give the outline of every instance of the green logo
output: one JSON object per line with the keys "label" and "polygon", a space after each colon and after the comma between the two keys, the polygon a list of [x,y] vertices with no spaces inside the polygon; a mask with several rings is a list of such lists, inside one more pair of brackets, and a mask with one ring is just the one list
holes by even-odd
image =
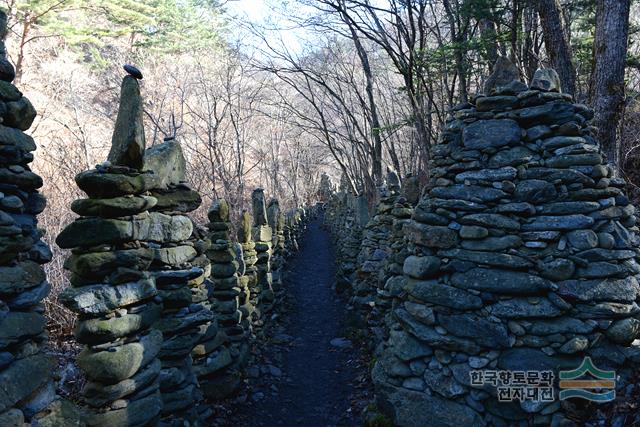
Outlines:
{"label": "green logo", "polygon": [[[562,400],[575,397],[597,402],[608,402],[615,399],[615,371],[607,371],[601,370],[594,365],[590,357],[585,357],[579,367],[574,370],[559,372],[559,386],[561,390],[559,394],[560,401]],[[591,378],[579,379],[589,373]]]}

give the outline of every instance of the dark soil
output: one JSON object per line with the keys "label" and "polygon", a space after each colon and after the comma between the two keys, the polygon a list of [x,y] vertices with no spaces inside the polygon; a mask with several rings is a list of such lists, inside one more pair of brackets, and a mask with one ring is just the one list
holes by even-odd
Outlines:
{"label": "dark soil", "polygon": [[366,357],[348,340],[333,340],[344,337],[346,316],[345,303],[339,299],[333,287],[335,280],[335,261],[329,234],[321,228],[321,218],[310,223],[304,236],[301,240],[299,252],[288,262],[285,283],[287,298],[284,316],[271,327],[267,344],[255,349],[256,364],[249,368],[247,383],[242,394],[227,405],[219,420],[222,424],[238,426],[294,426],[317,427],[362,425],[362,411],[371,397]]}

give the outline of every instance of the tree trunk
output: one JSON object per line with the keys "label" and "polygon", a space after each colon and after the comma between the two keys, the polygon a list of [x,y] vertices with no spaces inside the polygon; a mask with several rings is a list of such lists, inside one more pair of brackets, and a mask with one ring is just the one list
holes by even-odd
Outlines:
{"label": "tree trunk", "polygon": [[617,170],[620,164],[620,145],[617,136],[620,120],[624,111],[625,95],[625,84],[624,80],[629,26],[630,0],[596,0],[596,31],[594,43],[594,66],[590,82],[590,100],[595,112],[594,125],[599,129],[598,135],[604,151],[610,164]]}
{"label": "tree trunk", "polygon": [[550,60],[551,66],[558,72],[561,82],[563,92],[575,95],[576,85],[576,73],[572,58],[568,35],[563,24],[561,8],[557,0],[538,0],[537,5],[543,31],[543,36],[546,50]]}

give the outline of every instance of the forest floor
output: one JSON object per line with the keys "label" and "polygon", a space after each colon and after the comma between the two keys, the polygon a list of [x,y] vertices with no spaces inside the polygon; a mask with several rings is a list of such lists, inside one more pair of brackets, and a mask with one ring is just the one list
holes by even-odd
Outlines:
{"label": "forest floor", "polygon": [[329,235],[321,226],[321,218],[310,223],[304,237],[300,239],[300,249],[295,256],[288,260],[284,282],[286,296],[284,310],[271,321],[266,344],[254,349],[254,364],[248,368],[244,387],[239,396],[219,405],[216,424],[253,427],[268,426],[342,427],[362,425],[362,413],[373,397],[368,372],[368,357],[359,350],[357,345],[344,336],[348,332],[346,304],[335,293],[335,260]]}

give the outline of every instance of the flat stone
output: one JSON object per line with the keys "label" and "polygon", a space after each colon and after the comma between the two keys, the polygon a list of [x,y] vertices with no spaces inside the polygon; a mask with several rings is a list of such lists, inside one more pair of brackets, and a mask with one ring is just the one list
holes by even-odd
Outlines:
{"label": "flat stone", "polygon": [[82,254],[72,254],[66,260],[64,265],[65,269],[69,270],[76,274],[86,278],[90,281],[100,280],[116,269],[122,268],[143,271],[148,269],[151,263],[153,256],[153,251],[146,248],[98,252],[93,252]]}
{"label": "flat stone", "polygon": [[520,222],[501,214],[479,213],[475,214],[468,214],[457,220],[462,224],[467,225],[476,225],[488,228],[494,228],[503,229],[506,231],[518,231],[521,227]]}
{"label": "flat stone", "polygon": [[105,384],[114,384],[134,376],[139,370],[153,361],[160,350],[163,340],[161,332],[153,329],[148,334],[141,337],[139,341],[129,343],[114,347],[106,351],[93,351],[86,347],[79,355],[77,359],[78,365],[83,371],[89,380],[99,382]]}
{"label": "flat stone", "polygon": [[46,320],[42,314],[35,312],[27,312],[12,311],[0,315],[0,348],[4,349],[14,344],[19,343],[37,335],[41,334],[44,330]]}
{"label": "flat stone", "polygon": [[625,319],[617,320],[608,328],[605,334],[612,341],[617,344],[627,347],[631,345],[633,341],[637,339],[640,334],[640,320],[633,318],[627,318]]}
{"label": "flat stone", "polygon": [[157,204],[157,199],[149,196],[135,196],[131,197],[120,197],[104,199],[79,199],[72,202],[71,207],[72,211],[81,216],[97,216],[107,218],[112,218],[133,215],[149,210]]}
{"label": "flat stone", "polygon": [[168,190],[160,189],[153,189],[150,194],[158,201],[153,209],[154,210],[161,211],[190,212],[195,210],[202,204],[202,199],[197,191],[195,191],[184,185],[177,185]]}
{"label": "flat stone", "polygon": [[427,369],[423,376],[425,384],[434,392],[446,398],[452,399],[466,393],[466,389],[457,382],[451,375],[447,376],[441,370],[437,371]]}
{"label": "flat stone", "polygon": [[507,329],[504,324],[491,321],[485,317],[474,314],[455,314],[451,315],[439,314],[438,319],[441,325],[450,333],[459,337],[470,338],[481,346],[490,348],[501,347],[509,347],[511,345]]}
{"label": "flat stone", "polygon": [[141,280],[137,282],[127,283],[118,285],[106,284],[91,285],[78,288],[67,288],[59,295],[59,301],[75,313],[98,315],[106,314],[118,308],[133,304],[153,297],[157,293],[154,282],[150,280]]}
{"label": "flat stone", "polygon": [[430,196],[445,199],[459,199],[471,201],[488,202],[494,202],[500,199],[507,197],[506,193],[500,190],[488,187],[468,185],[451,185],[453,186],[441,187],[437,187],[431,190]]}
{"label": "flat stone", "polygon": [[31,152],[36,150],[36,145],[32,137],[26,134],[20,130],[12,127],[6,126],[0,124],[0,146],[12,146],[23,152]]}
{"label": "flat stone", "polygon": [[588,165],[598,165],[602,163],[603,159],[601,155],[597,153],[588,153],[586,154],[566,155],[562,155],[550,158],[545,161],[546,167],[557,168],[564,168],[573,166]]}
{"label": "flat stone", "polygon": [[572,354],[584,351],[588,348],[589,342],[586,337],[579,336],[572,338],[564,344],[558,349],[559,352],[565,354]]}
{"label": "flat stone", "polygon": [[495,252],[505,251],[512,248],[517,248],[522,245],[522,241],[520,237],[515,235],[508,235],[501,237],[489,237],[479,240],[463,240],[461,243],[461,247],[468,250],[487,251],[497,251]]}
{"label": "flat stone", "polygon": [[531,219],[529,222],[522,225],[522,230],[525,231],[550,231],[548,230],[566,231],[590,227],[595,223],[593,219],[584,215],[578,214],[576,215],[550,216],[539,216]]}
{"label": "flat stone", "polygon": [[137,332],[148,328],[159,319],[162,311],[161,306],[157,304],[151,303],[143,307],[143,310],[119,316],[103,318],[94,318],[83,320],[79,320],[76,324],[74,332],[76,338],[79,342],[87,344],[98,344],[113,341],[119,338],[125,337]]}
{"label": "flat stone", "polygon": [[514,96],[500,95],[502,96],[479,97],[476,101],[476,105],[477,111],[481,111],[502,110],[516,106],[518,103],[518,98]]}
{"label": "flat stone", "polygon": [[459,309],[468,309],[481,308],[483,304],[480,298],[463,290],[440,283],[436,280],[421,281],[413,280],[407,280],[405,290],[412,296],[421,301]]}
{"label": "flat stone", "polygon": [[514,255],[504,254],[493,252],[473,251],[461,249],[453,249],[449,250],[442,250],[438,252],[439,256],[455,258],[460,260],[509,269],[520,269],[533,266],[532,262],[526,258]]}
{"label": "flat stone", "polygon": [[140,426],[145,425],[159,414],[163,406],[162,400],[159,392],[156,392],[136,400],[127,401],[127,405],[122,408],[112,409],[105,412],[92,412],[87,418],[87,425],[111,427],[131,425],[132,426]]}
{"label": "flat stone", "polygon": [[497,169],[484,169],[476,171],[470,171],[461,173],[456,175],[455,180],[457,182],[462,183],[466,180],[494,181],[513,180],[517,174],[517,170],[512,167],[504,167]]}
{"label": "flat stone", "polygon": [[504,149],[491,156],[488,162],[488,166],[491,168],[497,168],[510,166],[513,167],[528,163],[534,159],[535,153],[528,148],[523,146],[517,146],[506,149]]}
{"label": "flat stone", "polygon": [[462,289],[472,289],[500,294],[515,295],[529,295],[538,294],[550,289],[553,284],[547,280],[537,276],[522,272],[492,269],[478,268],[474,268],[464,272],[456,272],[451,277],[451,284]]}
{"label": "flat stone", "polygon": [[543,104],[543,105],[520,109],[513,112],[517,118],[516,120],[525,126],[536,124],[534,125],[547,124],[562,124],[575,119],[573,105],[565,102],[551,102]]}
{"label": "flat stone", "polygon": [[547,262],[541,262],[538,266],[539,274],[546,279],[556,281],[566,280],[572,277],[575,271],[575,264],[570,260],[562,258],[557,258]]}
{"label": "flat stone", "polygon": [[526,327],[526,331],[531,334],[538,335],[569,334],[589,334],[594,330],[595,326],[581,320],[568,317],[559,317],[552,320],[537,319],[537,320],[530,320]]}
{"label": "flat stone", "polygon": [[17,263],[15,266],[0,266],[0,294],[16,294],[39,285],[46,280],[46,276],[44,270],[39,264],[28,260]]}
{"label": "flat stone", "polygon": [[599,301],[634,302],[640,293],[640,287],[635,277],[631,276],[623,279],[607,279],[585,280],[569,280],[558,282],[558,294],[571,300],[584,301],[582,302]]}
{"label": "flat stone", "polygon": [[515,121],[507,119],[501,120],[487,120],[477,121],[465,127],[463,131],[463,143],[466,148],[473,149],[495,148],[505,146],[512,145],[520,141],[523,132]]}
{"label": "flat stone", "polygon": [[104,172],[93,169],[78,174],[75,178],[77,185],[91,198],[112,198],[127,195],[134,195],[143,193],[157,186],[157,177],[151,172],[131,174],[127,175],[122,173],[112,173]]}
{"label": "flat stone", "polygon": [[501,318],[517,318],[540,317],[555,317],[560,316],[563,312],[546,298],[541,298],[538,303],[533,304],[526,298],[514,298],[509,300],[501,300],[494,304],[487,307],[488,310],[491,314]]}
{"label": "flat stone", "polygon": [[467,225],[460,227],[459,233],[461,238],[466,239],[481,239],[487,237],[489,233],[488,232],[487,228],[478,226]]}
{"label": "flat stone", "polygon": [[557,215],[580,214],[588,214],[597,210],[600,209],[600,205],[596,202],[564,201],[566,202],[560,202],[544,204],[540,208],[540,212],[545,215]]}
{"label": "flat stone", "polygon": [[515,200],[528,202],[534,204],[540,204],[552,201],[556,199],[558,195],[554,185],[546,181],[533,179],[531,180],[522,180],[516,185],[516,189],[514,193]]}

